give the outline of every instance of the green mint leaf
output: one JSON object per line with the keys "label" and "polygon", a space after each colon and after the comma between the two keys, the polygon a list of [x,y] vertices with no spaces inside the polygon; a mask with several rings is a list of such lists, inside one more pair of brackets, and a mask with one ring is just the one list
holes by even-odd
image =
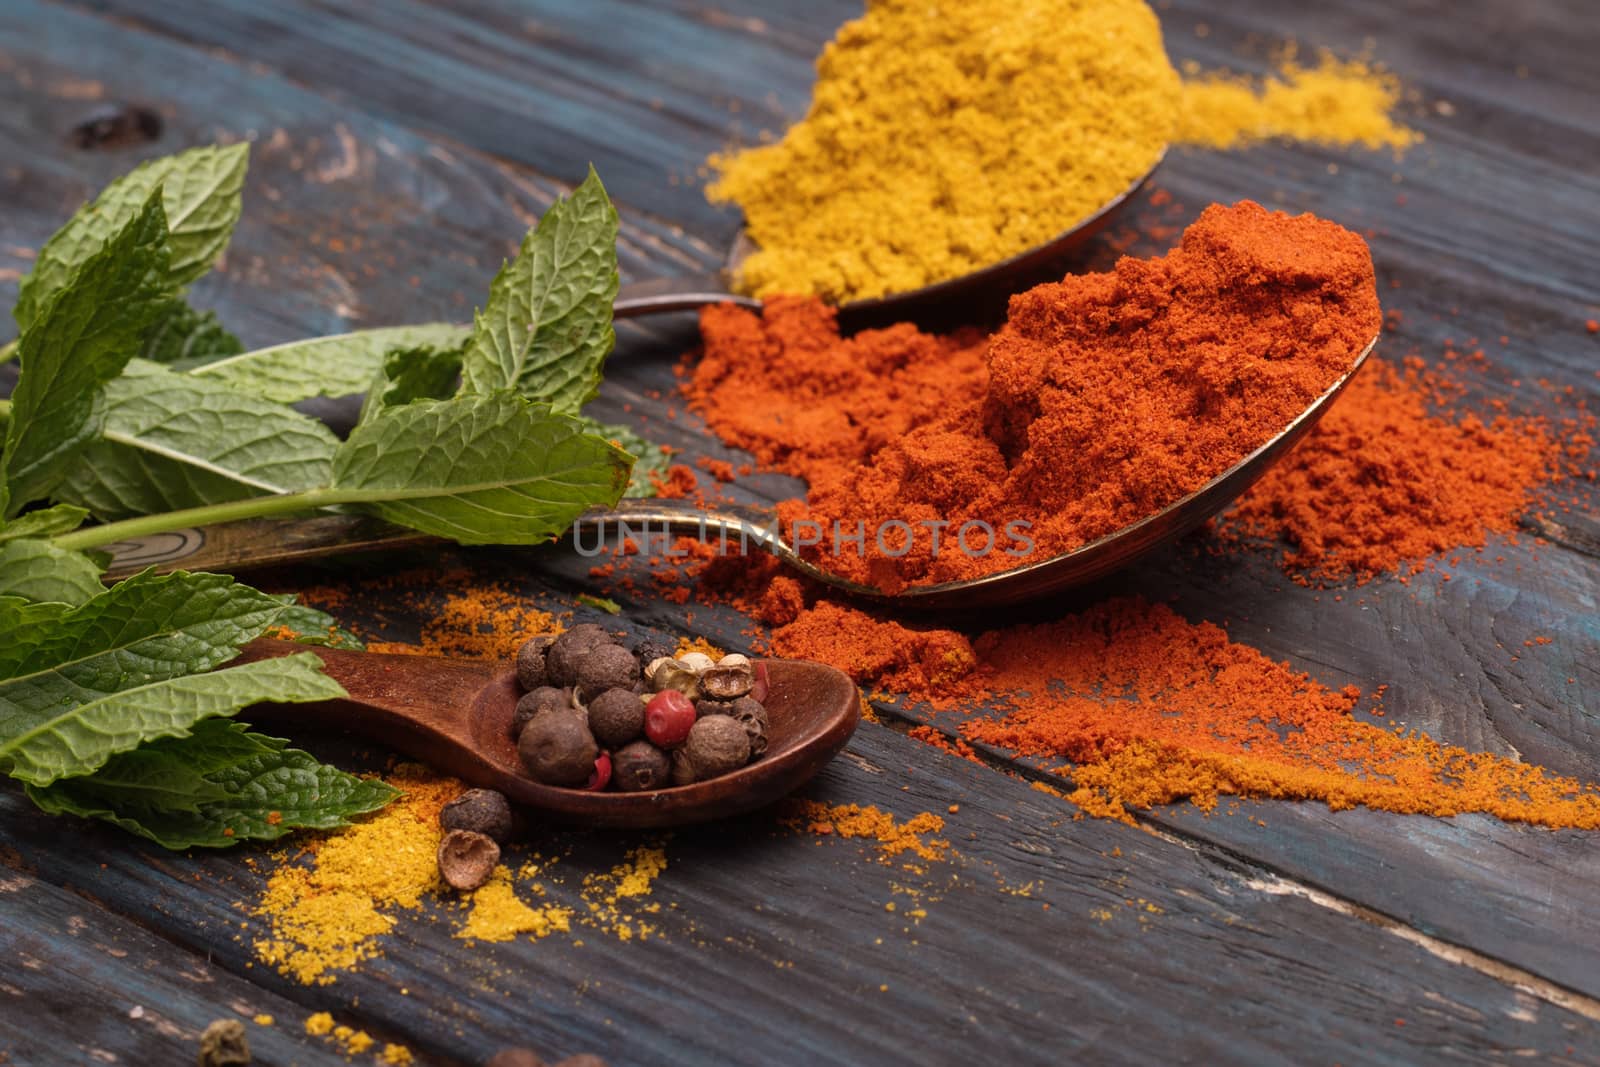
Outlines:
{"label": "green mint leaf", "polygon": [[127,223],[50,296],[37,317],[19,339],[20,378],[11,399],[4,459],[0,463],[0,498],[8,487],[12,509],[48,491],[64,461],[93,436],[101,385],[118,375],[161,311],[165,300],[158,283],[170,256],[159,192],[153,194],[142,212]]}
{"label": "green mint leaf", "polygon": [[166,314],[150,333],[141,354],[144,359],[168,365],[177,370],[186,370],[241,353],[243,344],[222,326],[213,312],[196,310],[181,298],[173,298]]}
{"label": "green mint leaf", "polygon": [[72,459],[98,432],[97,406],[102,386],[121,372],[166,303],[161,281],[169,261],[166,222],[158,190],[140,211],[73,272],[64,285],[51,294],[20,338],[21,363],[0,472],[0,514],[11,515],[23,505],[50,493]]}
{"label": "green mint leaf", "polygon": [[592,167],[586,180],[567,198],[554,204],[525,238],[516,259],[502,267],[492,283],[486,307],[477,315],[463,366],[464,391],[481,394],[507,389],[550,404],[557,413],[574,414],[597,393],[604,360],[615,344],[611,310],[619,285],[616,252],[619,219]]}
{"label": "green mint leaf", "polygon": [[381,368],[386,354],[397,348],[425,346],[448,348],[461,344],[468,334],[467,328],[442,322],[408,326],[380,328],[293,342],[247,352],[193,368],[190,373],[272,401],[288,404],[317,397],[337,397],[357,394],[367,389]]}
{"label": "green mint leaf", "polygon": [[92,773],[114,755],[156,738],[184,735],[197,721],[214,716],[231,716],[246,707],[263,702],[290,703],[335,699],[346,695],[341,686],[320,672],[321,662],[313,653],[307,652],[227,668],[148,682],[88,700],[73,699],[49,713],[10,717],[0,704],[0,764],[15,778],[36,785],[48,785],[56,780]]}
{"label": "green mint leaf", "polygon": [[355,428],[335,457],[334,492],[342,499],[360,505],[390,521],[465,544],[532,544],[555,538],[587,507],[615,503],[625,487],[630,467],[628,455],[601,439],[584,433],[580,422],[504,392],[480,396],[465,395],[442,401],[422,401],[383,410],[370,421]]}
{"label": "green mint leaf", "polygon": [[21,283],[14,315],[24,332],[42,310],[49,296],[69,283],[73,274],[142,211],[152,194],[159,188],[171,237],[171,259],[162,269],[161,289],[171,294],[204,274],[226,246],[241,209],[241,189],[248,161],[248,145],[202,147],[145,163],[108,186],[95,201],[85,206],[40,249],[33,270]]}
{"label": "green mint leaf", "polygon": [[78,606],[105,591],[101,578],[102,567],[85,554],[57,548],[48,541],[19,537],[0,543],[0,595],[38,602],[54,602]]}
{"label": "green mint leaf", "polygon": [[132,362],[124,375],[105,386],[101,435],[71,462],[55,492],[58,499],[87,508],[103,521],[314,488],[328,483],[338,439],[326,426],[287,407],[194,375],[173,372],[152,363]]}
{"label": "green mint leaf", "polygon": [[331,615],[309,606],[298,604],[296,594],[282,594],[277,597],[286,606],[274,625],[292,632],[296,641],[304,644],[356,650],[365,650],[365,643],[353,633],[340,627]]}
{"label": "green mint leaf", "polygon": [[384,408],[398,406],[420,399],[443,399],[454,393],[460,372],[462,352],[460,347],[440,349],[428,345],[395,350],[385,356],[381,367],[368,387],[359,420],[364,423]]}
{"label": "green mint leaf", "polygon": [[27,787],[28,795],[46,812],[101,818],[171,849],[229,846],[250,839],[273,840],[298,827],[332,829],[347,825],[351,818],[379,809],[399,793],[378,779],[363,779],[320,763],[303,751],[287,748],[285,741],[248,732],[242,724],[210,719],[196,725],[190,737],[157,741],[115,758],[95,775],[59,782],[47,788]]}
{"label": "green mint leaf", "polygon": [[47,508],[24,513],[7,522],[0,522],[0,542],[21,538],[48,538],[76,530],[90,515],[85,509],[65,504],[60,504]]}
{"label": "green mint leaf", "polygon": [[670,455],[664,447],[647,440],[629,427],[613,424],[603,424],[586,416],[577,416],[587,432],[612,442],[634,457],[634,464],[625,496],[631,498],[648,498],[656,496],[656,489],[651,477],[664,479],[671,460]]}
{"label": "green mint leaf", "polygon": [[578,594],[575,599],[577,603],[599,610],[611,615],[619,615],[622,607],[613,600],[589,594]]}

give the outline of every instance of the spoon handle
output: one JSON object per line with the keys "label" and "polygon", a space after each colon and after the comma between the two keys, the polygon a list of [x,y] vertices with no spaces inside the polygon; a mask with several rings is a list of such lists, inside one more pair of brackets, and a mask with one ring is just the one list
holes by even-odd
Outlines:
{"label": "spoon handle", "polygon": [[725,277],[720,271],[700,274],[659,278],[630,283],[620,288],[613,307],[614,318],[630,318],[665,312],[693,310],[709,305],[728,302],[753,310],[760,309],[761,303],[753,298],[732,293]]}
{"label": "spoon handle", "polygon": [[486,696],[515,701],[515,693],[507,681],[505,695],[493,692],[505,665],[406,655],[382,654],[313,646],[263,637],[244,646],[236,664],[308,652],[322,659],[324,672],[346,689],[346,698],[316,703],[260,705],[250,711],[249,719],[295,726],[350,731],[430,763],[454,775],[482,777],[482,759],[473,727],[475,711]]}
{"label": "spoon handle", "polygon": [[[258,567],[290,564],[346,552],[419,547],[446,542],[369,516],[327,514],[301,518],[259,519],[166,532],[107,546],[113,559],[105,575],[115,580],[153,566],[162,573],[176,569],[231,572]],[[646,539],[673,533],[719,542],[730,552],[739,550],[734,546],[764,548],[791,560],[793,554],[777,535],[776,518],[770,510],[730,504],[706,511],[696,507],[691,500],[623,500],[611,509],[596,509],[578,518],[572,536],[581,553],[591,554],[606,530]]]}

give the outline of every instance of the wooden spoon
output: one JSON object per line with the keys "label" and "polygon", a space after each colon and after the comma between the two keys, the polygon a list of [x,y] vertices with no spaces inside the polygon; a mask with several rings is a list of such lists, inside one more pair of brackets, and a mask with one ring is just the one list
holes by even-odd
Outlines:
{"label": "wooden spoon", "polygon": [[326,673],[345,687],[349,698],[309,704],[261,705],[250,716],[295,725],[345,729],[357,732],[477,786],[499,790],[511,800],[567,822],[591,827],[654,828],[703,822],[744,813],[777,801],[810,779],[843,748],[859,722],[860,696],[855,684],[842,672],[817,662],[768,659],[768,751],[739,771],[688,786],[630,793],[557,788],[536,782],[524,773],[510,730],[519,691],[514,672],[505,664],[315,648],[289,641],[262,638],[246,645],[237,663],[313,651],[323,660]]}

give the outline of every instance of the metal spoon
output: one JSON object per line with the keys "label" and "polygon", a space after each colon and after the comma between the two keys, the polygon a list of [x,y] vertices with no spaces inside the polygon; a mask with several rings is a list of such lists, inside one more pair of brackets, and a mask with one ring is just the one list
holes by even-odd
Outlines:
{"label": "metal spoon", "polygon": [[[702,511],[686,500],[627,500],[612,509],[592,511],[579,519],[573,536],[582,551],[583,535],[597,527],[623,527],[632,535],[686,534],[721,545],[763,548],[817,581],[855,596],[899,607],[943,612],[1013,605],[1055,594],[1103,577],[1182,537],[1242,495],[1271,465],[1305,435],[1364,364],[1379,339],[1375,337],[1354,359],[1350,369],[1277,435],[1196,490],[1147,517],[1071,551],[970,580],[909,587],[892,594],[850,582],[817,567],[779,536],[779,526],[773,509],[722,505]],[[329,515],[305,519],[273,519],[183,530],[107,547],[114,557],[107,575],[119,578],[148,566],[229,571],[285,563],[362,549],[409,547],[438,541],[364,516]]]}
{"label": "metal spoon", "polygon": [[[1044,243],[974,271],[913,290],[847,302],[839,307],[840,316],[856,322],[915,319],[920,312],[949,308],[952,301],[980,293],[1011,293],[1021,290],[1023,281],[1037,281],[1042,268],[1065,257],[1105,227],[1146,183],[1165,157],[1165,148],[1148,170],[1095,212]],[[733,292],[734,281],[746,257],[758,247],[742,229],[735,239],[721,271],[647,280],[622,286],[614,303],[614,318],[629,318],[673,311],[693,310],[707,305],[728,302],[751,309],[760,309],[761,300]]]}
{"label": "metal spoon", "polygon": [[[566,821],[591,827],[650,828],[710,821],[754,810],[787,795],[816,774],[845,745],[859,721],[860,693],[848,676],[824,664],[795,660],[767,660],[768,749],[759,759],[729,774],[686,786],[638,792],[593,792],[544,785],[525,775],[510,730],[519,694],[514,672],[503,664],[316,648],[326,673],[345,687],[346,699],[310,704],[256,706],[247,717],[296,725],[351,730],[422,760],[473,785],[499,790],[513,801]],[[305,644],[262,638],[246,645],[237,663],[309,651]]]}

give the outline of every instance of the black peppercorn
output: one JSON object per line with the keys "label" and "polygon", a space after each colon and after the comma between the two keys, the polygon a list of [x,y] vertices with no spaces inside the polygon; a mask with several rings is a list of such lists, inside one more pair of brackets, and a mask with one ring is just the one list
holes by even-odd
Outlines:
{"label": "black peppercorn", "polygon": [[661,658],[673,658],[675,650],[674,646],[654,638],[645,638],[637,643],[634,648],[634,653],[641,664],[647,665]]}
{"label": "black peppercorn", "polygon": [[457,890],[468,891],[478,888],[488,880],[500,859],[500,849],[493,839],[482,833],[459,829],[448,831],[443,837],[437,850],[437,862],[440,873],[446,883]]}
{"label": "black peppercorn", "polygon": [[640,740],[624,746],[612,755],[613,779],[619,791],[640,791],[663,788],[669,783],[671,763],[667,754],[649,742]]}
{"label": "black peppercorn", "polygon": [[531,721],[524,729],[518,741],[519,754],[530,775],[539,782],[556,786],[582,787],[594,771],[599,749],[583,715],[545,714]]}
{"label": "black peppercorn", "polygon": [[691,769],[694,781],[702,781],[728,773],[746,765],[750,758],[750,741],[744,727],[730,716],[714,715],[697,720],[691,728],[682,750]]}
{"label": "black peppercorn", "polygon": [[555,638],[546,651],[545,658],[547,676],[550,685],[571,686],[576,684],[580,662],[593,648],[614,643],[612,637],[598,625],[585,623],[574,627]]}
{"label": "black peppercorn", "polygon": [[631,689],[608,689],[589,702],[588,719],[590,729],[599,744],[606,749],[616,750],[643,735],[645,722],[644,703]]}
{"label": "black peppercorn", "polygon": [[546,686],[542,686],[527,693],[519,699],[514,712],[511,732],[513,739],[517,739],[528,722],[547,710],[573,709],[570,690],[564,690]]}
{"label": "black peppercorn", "polygon": [[198,1059],[199,1067],[247,1067],[251,1062],[251,1054],[245,1028],[240,1021],[232,1019],[220,1019],[209,1024],[201,1035]]}
{"label": "black peppercorn", "polygon": [[516,657],[516,671],[519,684],[524,691],[529,691],[548,684],[545,658],[547,650],[554,638],[547,636],[539,636],[526,641],[518,650]]}
{"label": "black peppercorn", "polygon": [[513,820],[511,808],[504,795],[490,789],[471,789],[445,805],[440,813],[440,825],[445,830],[468,830],[486,835],[499,844],[505,844],[512,835]]}
{"label": "black peppercorn", "polygon": [[731,717],[743,727],[750,741],[752,759],[764,755],[767,748],[768,717],[764,706],[748,695],[728,702],[705,701],[706,714],[719,714]]}
{"label": "black peppercorn", "polygon": [[606,644],[594,647],[579,662],[577,685],[580,698],[586,702],[608,689],[629,689],[640,676],[639,663],[630,652],[618,645]]}

